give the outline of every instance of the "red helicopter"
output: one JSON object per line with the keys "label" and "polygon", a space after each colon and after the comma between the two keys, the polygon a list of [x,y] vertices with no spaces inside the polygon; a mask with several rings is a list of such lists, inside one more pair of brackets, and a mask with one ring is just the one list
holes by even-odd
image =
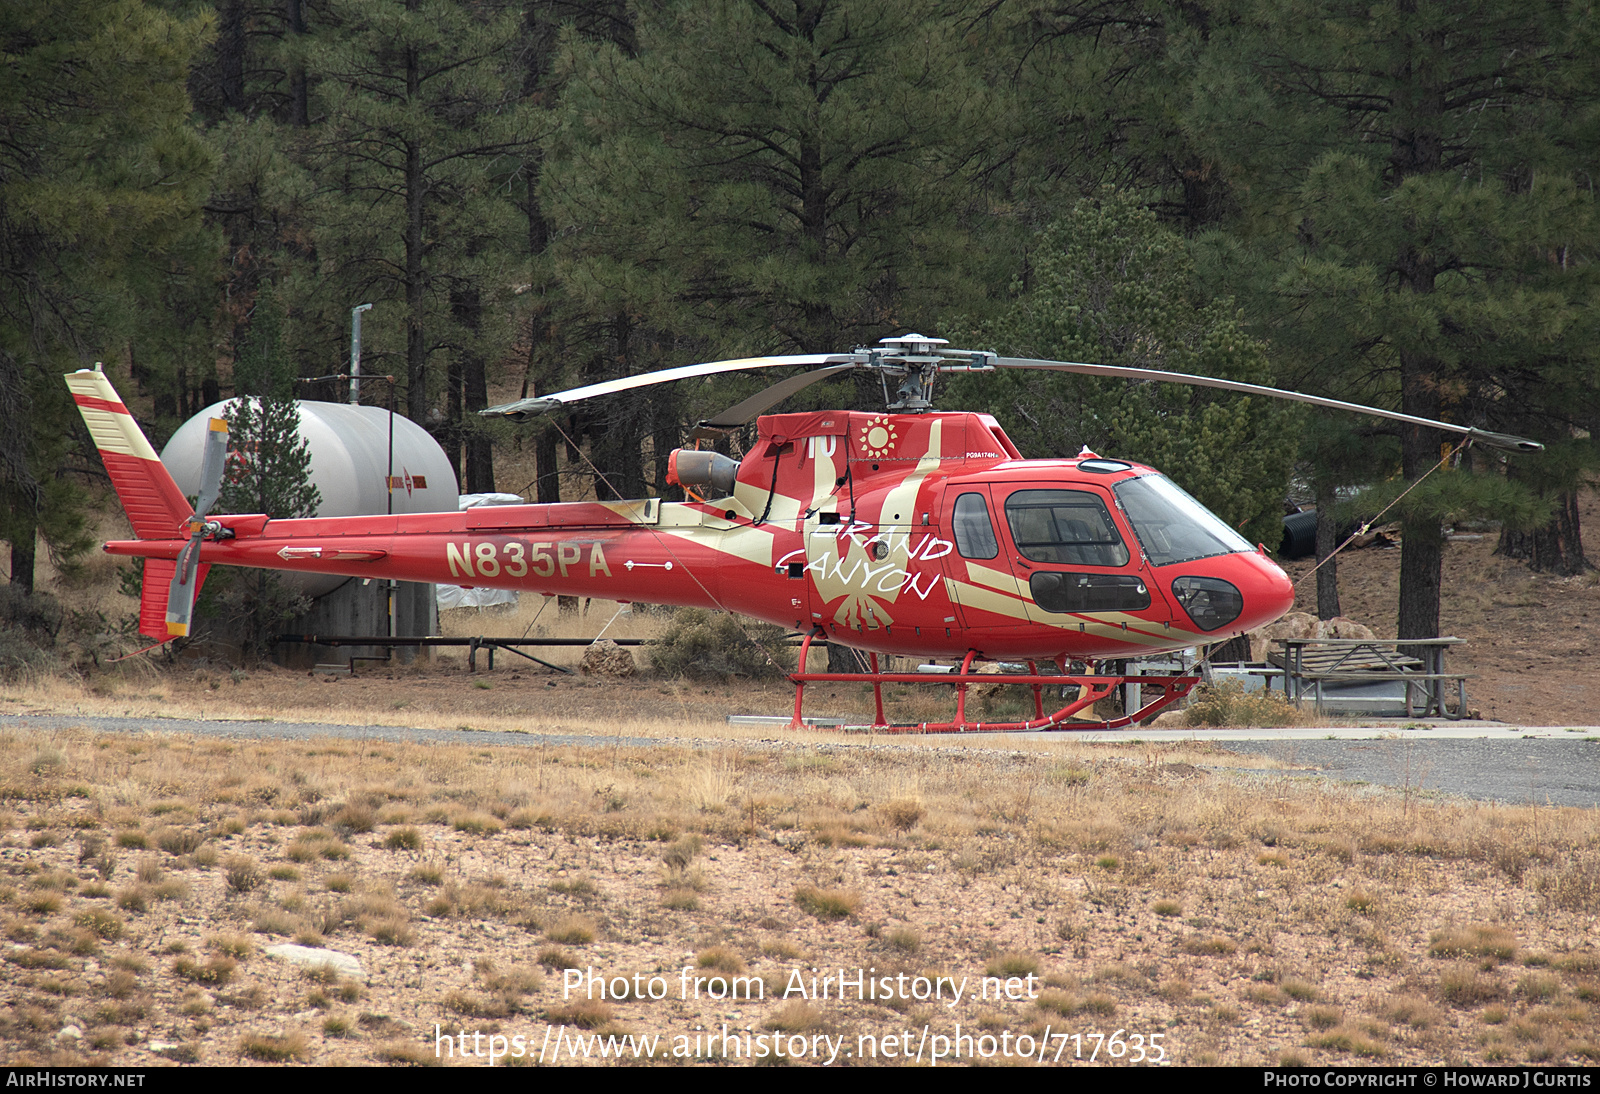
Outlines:
{"label": "red helicopter", "polygon": [[[140,630],[162,640],[187,634],[195,594],[213,564],[477,586],[731,610],[804,633],[792,726],[800,725],[804,685],[816,681],[869,681],[877,697],[876,731],[935,732],[1120,727],[1148,718],[1192,689],[1196,675],[1130,676],[1098,668],[1220,641],[1278,619],[1294,602],[1284,571],[1166,477],[1149,467],[1084,452],[1069,459],[1025,460],[992,415],[935,411],[928,399],[938,373],[1024,368],[1199,385],[1364,413],[1457,433],[1499,448],[1530,452],[1542,447],[1526,439],[1251,384],[1143,369],[1002,357],[990,352],[947,349],[944,340],[909,334],[846,354],[785,356],[702,363],[514,402],[481,412],[520,421],[594,397],[685,378],[782,366],[822,366],[773,386],[699,426],[695,436],[738,427],[759,414],[757,442],[742,460],[690,448],[671,452],[668,478],[694,500],[677,503],[654,499],[503,506],[442,513],[274,520],[264,515],[212,515],[226,454],[226,424],[212,419],[197,502],[191,507],[101,371],[81,370],[66,377],[139,539],[106,543],[107,552],[147,558]],[[785,397],[845,369],[868,369],[899,380],[897,400],[880,413],[837,411],[761,415]],[[980,660],[1024,662],[1029,671],[1001,679],[1033,687],[1036,718],[1010,723],[969,722],[964,698]],[[883,682],[956,684],[958,709],[952,722],[890,727],[882,714]],[[1159,692],[1149,704],[1103,723],[1076,722],[1072,716],[1130,681]],[[816,638],[869,652],[868,673],[807,673],[805,654]],[[960,670],[942,675],[878,672],[878,653],[960,660]],[[1044,712],[1043,690],[1077,684],[1076,698],[1052,713]]]}

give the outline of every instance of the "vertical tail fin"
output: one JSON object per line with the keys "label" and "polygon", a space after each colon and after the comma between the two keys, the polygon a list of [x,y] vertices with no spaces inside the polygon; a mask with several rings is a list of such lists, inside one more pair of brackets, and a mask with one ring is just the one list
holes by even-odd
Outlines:
{"label": "vertical tail fin", "polygon": [[[188,536],[192,508],[105,375],[97,369],[66,374],[66,380],[138,539],[174,540]],[[162,641],[180,634],[168,627],[169,587],[177,568],[175,560],[148,558],[144,559],[139,632]],[[209,567],[201,564],[195,576],[192,592],[197,593]]]}
{"label": "vertical tail fin", "polygon": [[85,369],[66,375],[66,380],[136,534],[139,539],[175,539],[187,535],[186,523],[193,510],[105,375],[101,371]]}

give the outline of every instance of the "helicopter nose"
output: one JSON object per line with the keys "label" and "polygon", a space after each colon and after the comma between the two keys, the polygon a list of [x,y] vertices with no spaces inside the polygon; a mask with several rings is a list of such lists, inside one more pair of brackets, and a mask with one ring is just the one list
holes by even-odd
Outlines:
{"label": "helicopter nose", "polygon": [[1214,634],[1219,638],[1251,630],[1277,620],[1294,606],[1294,589],[1286,573],[1263,554],[1252,552],[1213,557],[1183,568],[1187,572],[1170,579],[1170,591],[1178,606],[1200,630]]}
{"label": "helicopter nose", "polygon": [[1278,566],[1263,554],[1246,556],[1256,560],[1255,564],[1262,573],[1261,614],[1260,621],[1251,624],[1252,628],[1276,621],[1291,610],[1295,602],[1295,587],[1289,576]]}
{"label": "helicopter nose", "polygon": [[1275,621],[1292,609],[1295,598],[1294,587],[1287,574],[1265,555],[1259,552],[1228,556],[1229,569],[1235,577],[1235,583],[1240,589],[1243,601],[1243,609],[1233,629],[1248,631]]}

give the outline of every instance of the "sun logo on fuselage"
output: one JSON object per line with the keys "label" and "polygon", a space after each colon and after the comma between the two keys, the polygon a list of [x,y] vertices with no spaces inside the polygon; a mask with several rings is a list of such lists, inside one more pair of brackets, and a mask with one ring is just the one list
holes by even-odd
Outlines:
{"label": "sun logo on fuselage", "polygon": [[877,415],[867,421],[860,431],[860,443],[865,456],[872,459],[877,459],[888,455],[897,440],[896,428],[887,416]]}

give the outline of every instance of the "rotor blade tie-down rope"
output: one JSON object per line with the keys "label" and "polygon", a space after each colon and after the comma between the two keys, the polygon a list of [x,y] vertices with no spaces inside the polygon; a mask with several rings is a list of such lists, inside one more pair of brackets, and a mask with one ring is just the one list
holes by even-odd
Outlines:
{"label": "rotor blade tie-down rope", "polygon": [[761,516],[752,523],[752,527],[758,527],[767,522],[775,496],[781,457],[781,444],[773,456],[774,467],[771,484],[767,501]]}
{"label": "rotor blade tie-down rope", "polygon": [[529,634],[551,598],[548,596],[542,596],[540,605],[533,619],[528,625],[522,637],[526,639]]}
{"label": "rotor blade tie-down rope", "polygon": [[1392,508],[1436,471],[1444,466],[1470,445],[1472,438],[1468,436],[1425,473],[1417,479],[1378,513],[1364,523],[1333,551],[1299,579],[1293,586],[1296,590],[1325,564],[1333,559],[1356,539],[1365,534]]}
{"label": "rotor blade tie-down rope", "polygon": [[[1445,465],[1471,443],[1472,437],[1467,437],[1424,474],[1357,530],[1324,559],[1320,561],[1298,581],[1292,586],[1296,590],[1324,564],[1335,557],[1360,536],[1365,534],[1392,508],[1436,470]],[[1195,670],[1199,670],[1208,663],[1215,651],[1227,642],[1219,642],[1208,645],[1205,653],[1193,666]]]}

